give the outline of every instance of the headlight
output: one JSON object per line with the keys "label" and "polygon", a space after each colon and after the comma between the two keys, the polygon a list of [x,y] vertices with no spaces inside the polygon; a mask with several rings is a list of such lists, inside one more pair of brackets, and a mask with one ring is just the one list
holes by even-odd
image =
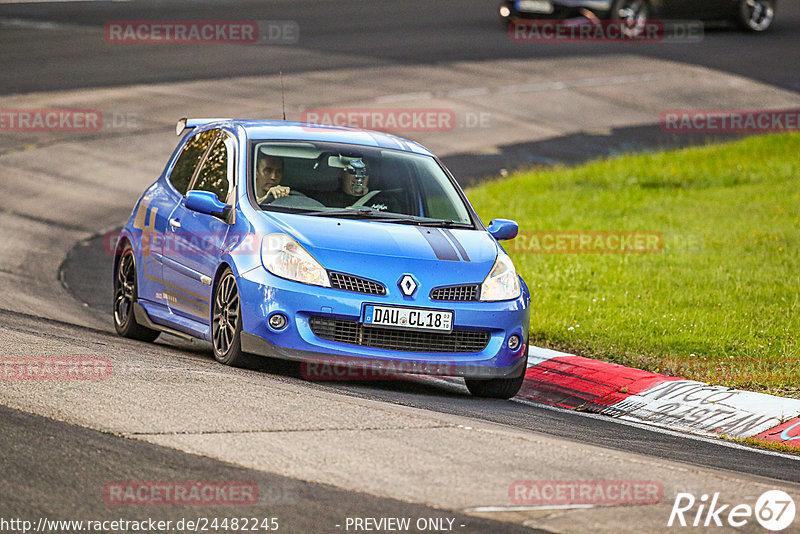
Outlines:
{"label": "headlight", "polygon": [[307,284],[330,287],[330,284],[326,270],[300,245],[293,239],[286,234],[276,233],[265,236],[262,242],[261,253],[263,265],[268,271],[277,276]]}
{"label": "headlight", "polygon": [[481,286],[480,301],[497,301],[517,299],[520,295],[521,291],[518,277],[512,261],[506,254],[502,253],[498,255],[493,267]]}

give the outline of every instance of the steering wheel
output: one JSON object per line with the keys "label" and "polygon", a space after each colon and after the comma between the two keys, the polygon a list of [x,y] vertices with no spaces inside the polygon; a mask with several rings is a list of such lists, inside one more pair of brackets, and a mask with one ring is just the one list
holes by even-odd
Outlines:
{"label": "steering wheel", "polygon": [[266,204],[271,206],[309,209],[326,207],[323,204],[309,197],[300,191],[293,188],[288,196],[273,199]]}

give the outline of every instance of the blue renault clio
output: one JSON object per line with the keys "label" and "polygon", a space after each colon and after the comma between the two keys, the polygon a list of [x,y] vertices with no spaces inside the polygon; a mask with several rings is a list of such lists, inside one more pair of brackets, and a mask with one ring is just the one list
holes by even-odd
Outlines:
{"label": "blue renault clio", "polygon": [[152,341],[162,332],[210,341],[217,361],[234,366],[250,365],[255,357],[266,357],[412,373],[463,377],[472,395],[507,399],[519,392],[526,368],[530,299],[528,289],[498,241],[513,239],[519,230],[513,221],[498,219],[485,228],[451,174],[433,154],[419,144],[388,134],[348,128],[279,121],[219,119],[180,119],[176,130],[184,136],[160,176],[140,197],[117,242],[114,263],[113,317],[117,333],[128,338]]}

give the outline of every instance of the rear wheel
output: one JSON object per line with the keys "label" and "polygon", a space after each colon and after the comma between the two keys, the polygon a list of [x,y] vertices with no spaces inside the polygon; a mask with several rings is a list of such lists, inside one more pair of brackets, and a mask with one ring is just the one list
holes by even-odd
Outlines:
{"label": "rear wheel", "polygon": [[160,332],[140,325],[136,322],[134,314],[134,304],[137,300],[138,294],[135,261],[135,257],[130,244],[126,244],[117,263],[114,281],[113,313],[115,330],[120,336],[143,341],[153,341],[159,336]]}
{"label": "rear wheel", "polygon": [[255,358],[241,351],[241,344],[242,321],[240,301],[235,277],[230,269],[226,268],[216,285],[212,308],[212,340],[215,359],[223,364],[238,367],[251,367]]}
{"label": "rear wheel", "polygon": [[742,28],[748,31],[755,32],[762,32],[767,30],[772,24],[774,20],[774,16],[775,4],[774,0],[741,0],[740,3],[738,17],[737,21]]}

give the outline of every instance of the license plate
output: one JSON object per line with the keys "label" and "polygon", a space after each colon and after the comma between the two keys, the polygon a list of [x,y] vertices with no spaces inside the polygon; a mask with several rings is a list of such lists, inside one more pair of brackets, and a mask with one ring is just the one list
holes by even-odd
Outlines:
{"label": "license plate", "polygon": [[516,5],[517,11],[535,13],[543,13],[548,14],[553,12],[554,8],[552,2],[545,0],[517,0]]}
{"label": "license plate", "polygon": [[408,329],[451,332],[453,312],[438,310],[370,305],[365,305],[363,325],[368,326],[378,326]]}

